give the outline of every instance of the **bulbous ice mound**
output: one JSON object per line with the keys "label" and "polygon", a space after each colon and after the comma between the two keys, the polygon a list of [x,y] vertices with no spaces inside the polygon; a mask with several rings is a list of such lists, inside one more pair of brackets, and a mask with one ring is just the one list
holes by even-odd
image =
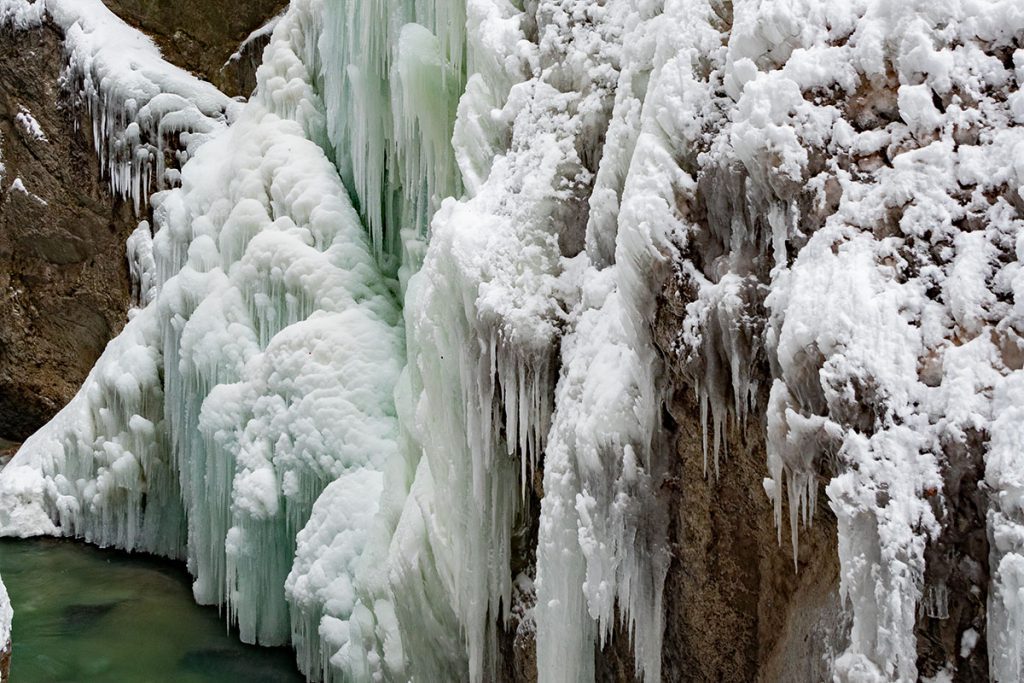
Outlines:
{"label": "bulbous ice mound", "polygon": [[[382,274],[336,169],[314,140],[326,141],[323,104],[313,85],[319,76],[303,60],[316,45],[322,9],[317,2],[297,2],[277,26],[258,76],[258,94],[237,113],[234,126],[222,128],[195,149],[181,176],[181,188],[154,194],[154,235],[144,223],[132,238],[133,271],[144,307],[133,312],[125,331],[110,344],[78,395],[52,422],[26,442],[0,477],[0,532],[11,536],[50,533],[80,536],[92,542],[187,559],[200,603],[224,603],[248,643],[281,644],[290,640],[291,623],[284,585],[295,555],[296,539],[323,488],[340,477],[379,472],[397,451],[398,428],[392,395],[404,355],[395,282]],[[350,488],[371,512],[376,507],[380,486]],[[105,82],[119,83],[115,72]]]}
{"label": "bulbous ice mound", "polygon": [[13,610],[5,586],[0,578],[0,683],[8,681],[10,664]]}

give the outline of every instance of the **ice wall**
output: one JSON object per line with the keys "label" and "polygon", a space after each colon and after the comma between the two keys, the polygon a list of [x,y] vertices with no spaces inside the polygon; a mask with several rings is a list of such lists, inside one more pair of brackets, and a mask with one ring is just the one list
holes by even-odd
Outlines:
{"label": "ice wall", "polygon": [[375,254],[389,268],[407,264],[406,276],[418,269],[420,245],[431,218],[443,199],[461,192],[461,183],[451,142],[457,104],[465,83],[467,3],[442,0],[340,0],[324,3],[324,29],[319,48],[323,96],[329,112],[328,133],[336,164],[368,229]]}
{"label": "ice wall", "polygon": [[[691,249],[680,263],[683,288],[694,292],[679,343],[708,407],[716,455],[723,424],[748,412],[762,352],[772,382],[766,405],[769,451],[766,490],[774,500],[780,532],[787,497],[795,561],[799,524],[811,522],[821,481],[839,525],[842,594],[854,612],[850,648],[835,664],[836,680],[914,680],[917,676],[919,618],[945,618],[946,585],[926,582],[926,553],[956,516],[959,474],[985,456],[994,510],[990,515],[990,538],[1002,540],[1013,523],[999,514],[1013,494],[1005,469],[1005,387],[1019,367],[1014,297],[1021,180],[1013,152],[1021,148],[1016,105],[1022,12],[1011,3],[867,3],[735,2],[729,13],[707,12],[710,26],[729,31],[725,49],[707,52],[708,112],[701,117],[706,148],[698,161],[698,197],[682,206],[694,219]],[[974,592],[989,589],[990,661],[995,680],[1019,680],[1019,650],[993,620],[1013,618],[1000,570],[987,587],[979,570],[959,569]],[[1012,567],[1015,546],[994,540],[992,565]],[[986,561],[960,548],[962,569]]]}

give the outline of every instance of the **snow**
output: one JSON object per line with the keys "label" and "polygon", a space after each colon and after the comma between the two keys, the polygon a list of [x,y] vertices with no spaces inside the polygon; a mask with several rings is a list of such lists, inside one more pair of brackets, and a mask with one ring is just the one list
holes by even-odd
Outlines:
{"label": "snow", "polygon": [[274,17],[261,26],[251,32],[239,45],[238,49],[230,56],[224,66],[226,66],[232,62],[239,61],[249,46],[262,39],[269,39],[277,25],[285,15],[283,13]]}
{"label": "snow", "polygon": [[[569,332],[562,342],[562,368],[545,468],[537,572],[537,617],[538,668],[544,681],[593,680],[593,648],[606,645],[619,615],[630,633],[638,673],[648,680],[660,680],[662,624],[661,596],[669,560],[664,509],[655,495],[666,467],[665,446],[659,442],[663,396],[659,375],[660,365],[649,328],[658,272],[663,272],[675,250],[671,243],[680,226],[668,202],[686,181],[669,152],[678,121],[684,121],[688,111],[680,109],[673,121],[661,103],[675,102],[688,82],[677,75],[693,68],[677,56],[705,38],[700,32],[674,31],[675,26],[693,26],[692,10],[679,3],[659,8],[643,4],[638,12],[607,13],[612,36],[628,27],[614,90],[607,136],[615,143],[598,168],[585,239],[587,249],[567,267],[566,278],[580,289],[578,301],[569,316]],[[560,647],[568,642],[572,656],[566,657]],[[651,75],[641,83],[638,73]]]}
{"label": "snow", "polygon": [[[8,594],[2,580],[0,580],[0,658],[5,652],[9,653],[8,645],[10,644],[13,612]],[[0,683],[2,683],[4,673],[0,670]]]}
{"label": "snow", "polygon": [[0,481],[0,526],[5,536],[31,537],[31,536],[56,534],[58,530],[52,521],[43,501],[47,485],[44,475],[36,468],[30,466],[14,465],[9,464],[3,471],[3,476]]}
{"label": "snow", "polygon": [[14,191],[19,192],[29,197],[42,206],[48,205],[48,202],[39,196],[29,191],[24,182],[20,177],[16,177],[8,190],[14,192]]}
{"label": "snow", "polygon": [[959,653],[961,658],[967,658],[977,645],[979,638],[979,634],[975,629],[971,628],[964,631],[961,637],[961,644]]}
{"label": "snow", "polygon": [[[813,521],[822,477],[828,504],[838,520],[841,592],[854,611],[850,648],[835,663],[836,680],[912,680],[918,675],[915,624],[919,601],[940,618],[944,585],[925,585],[925,547],[939,536],[944,512],[929,498],[944,496],[944,470],[968,465],[951,459],[982,456],[962,448],[971,433],[992,431],[986,457],[993,500],[1007,500],[1003,444],[1020,442],[998,430],[1011,404],[999,401],[1002,385],[1014,374],[1015,318],[999,297],[1016,270],[1013,244],[1021,223],[1009,206],[1019,201],[1020,178],[1011,157],[1021,134],[1007,124],[1014,114],[1006,96],[1016,72],[994,55],[1022,28],[1019,8],[1009,3],[894,3],[866,0],[855,3],[737,3],[724,55],[709,52],[712,85],[720,78],[726,97],[712,92],[702,126],[720,126],[699,164],[704,175],[727,182],[740,171],[749,214],[718,206],[718,234],[691,233],[722,253],[712,264],[691,256],[682,267],[699,291],[680,339],[681,355],[691,358],[701,385],[710,414],[716,456],[723,424],[749,410],[750,358],[759,354],[761,305],[768,322],[764,335],[772,382],[767,404],[768,471],[765,488],[774,502],[780,534],[787,500],[794,562],[798,560],[798,528]],[[992,583],[998,597],[990,604],[990,659],[996,681],[1019,679],[1014,600],[1000,586],[1013,584],[1015,546],[997,544],[996,555],[1010,558]],[[1000,539],[1005,518],[993,511],[989,529]],[[732,389],[717,395],[706,386]]]}
{"label": "snow", "polygon": [[44,19],[46,9],[45,2],[29,2],[25,0],[3,0],[0,4],[0,25],[5,27],[9,26],[17,30],[24,30],[40,26]]}
{"label": "snow", "polygon": [[20,105],[19,111],[15,116],[15,122],[21,126],[25,133],[35,141],[44,142],[49,142],[43,129],[27,107]]}

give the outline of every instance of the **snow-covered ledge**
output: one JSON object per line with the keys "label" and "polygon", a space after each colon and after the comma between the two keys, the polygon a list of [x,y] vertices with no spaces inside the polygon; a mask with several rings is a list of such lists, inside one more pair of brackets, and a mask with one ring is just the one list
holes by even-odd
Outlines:
{"label": "snow-covered ledge", "polygon": [[13,611],[5,588],[1,578],[0,580],[0,683],[9,680],[9,670],[11,651],[11,628],[13,616]]}

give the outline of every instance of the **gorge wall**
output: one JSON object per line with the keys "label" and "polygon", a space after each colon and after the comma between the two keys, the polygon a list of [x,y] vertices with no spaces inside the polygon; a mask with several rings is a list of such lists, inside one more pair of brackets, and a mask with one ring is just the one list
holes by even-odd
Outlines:
{"label": "gorge wall", "polygon": [[4,66],[0,73],[0,205],[0,273],[3,295],[0,304],[0,438],[20,442],[43,425],[74,396],[109,340],[123,327],[131,298],[125,242],[138,223],[129,205],[114,199],[101,173],[88,126],[83,126],[58,82],[64,67],[62,34],[49,24],[29,33],[4,27],[0,50]]}

